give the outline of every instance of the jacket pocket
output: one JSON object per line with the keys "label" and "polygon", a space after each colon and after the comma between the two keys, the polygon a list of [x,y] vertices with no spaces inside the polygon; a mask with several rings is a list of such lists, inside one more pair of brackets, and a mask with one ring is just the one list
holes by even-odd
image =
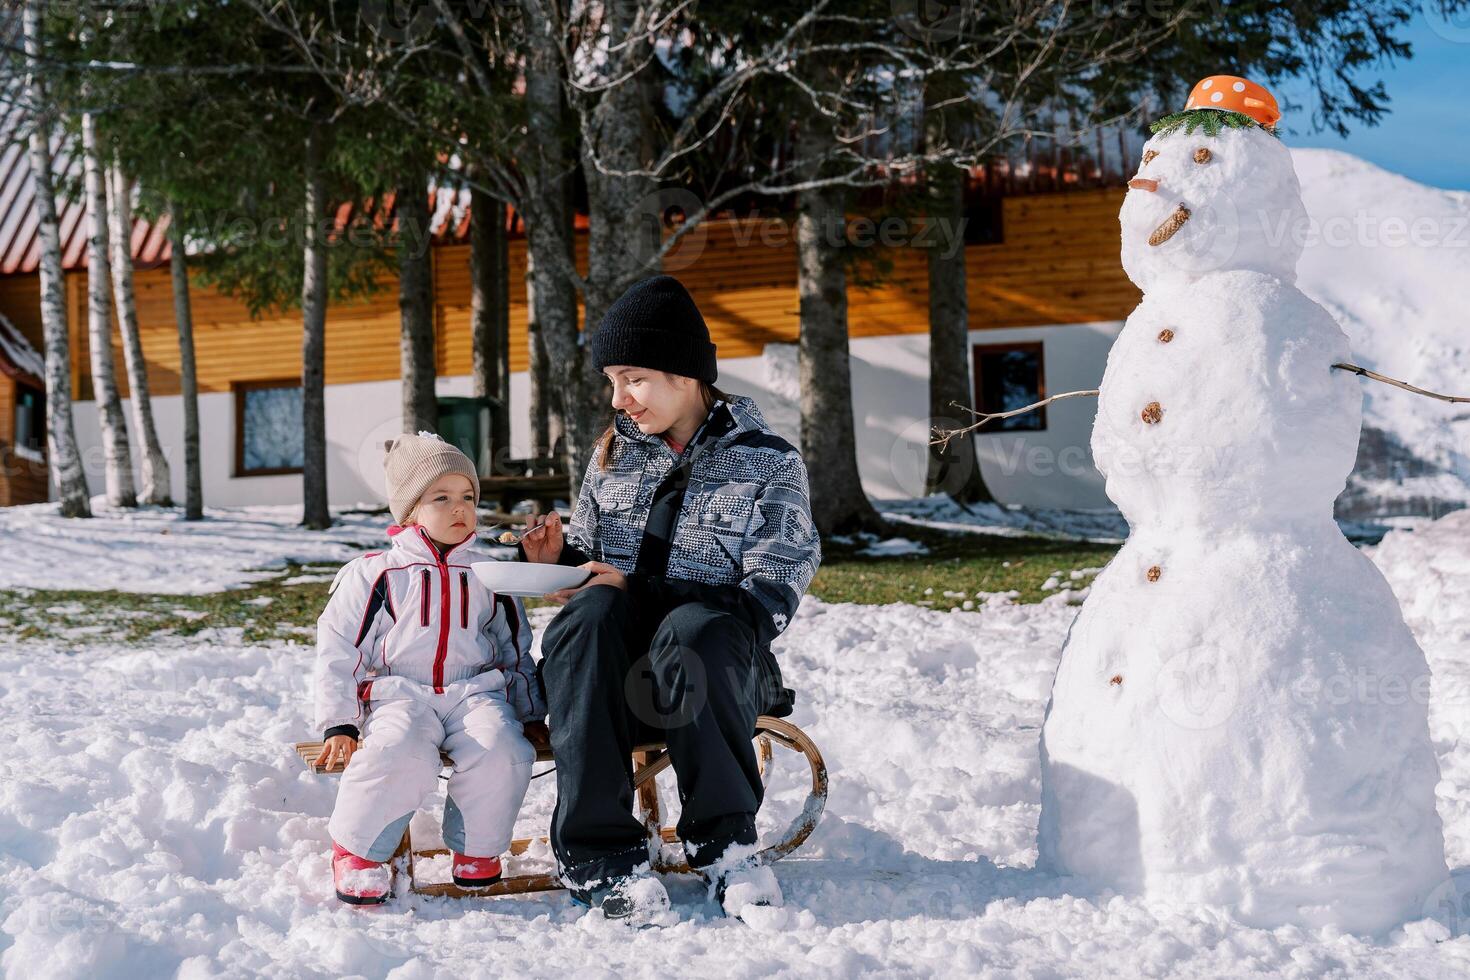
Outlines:
{"label": "jacket pocket", "polygon": [[754,497],[739,494],[715,493],[702,498],[698,509],[691,514],[697,520],[699,533],[693,537],[702,542],[701,557],[705,565],[714,567],[729,566],[738,575],[742,568],[743,555],[747,544],[745,536],[754,509]]}

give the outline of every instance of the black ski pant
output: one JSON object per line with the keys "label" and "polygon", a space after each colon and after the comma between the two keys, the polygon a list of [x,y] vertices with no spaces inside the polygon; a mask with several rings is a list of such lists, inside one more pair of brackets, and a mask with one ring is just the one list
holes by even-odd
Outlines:
{"label": "black ski pant", "polygon": [[629,873],[648,860],[647,830],[633,815],[632,754],[635,744],[666,741],[677,781],[682,811],[676,828],[694,868],[714,863],[730,844],[755,844],[754,817],[764,795],[753,740],[758,704],[756,639],[748,625],[733,616],[694,601],[677,605],[655,621],[640,616],[623,589],[596,585],[578,592],[548,626],[543,638],[541,672],[548,702],[551,743],[556,759],[558,793],[550,839],[564,878],[579,888]]}

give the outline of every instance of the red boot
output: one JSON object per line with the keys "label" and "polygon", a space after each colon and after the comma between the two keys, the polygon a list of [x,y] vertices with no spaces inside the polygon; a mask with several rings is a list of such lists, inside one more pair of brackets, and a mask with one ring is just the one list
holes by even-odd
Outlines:
{"label": "red boot", "polygon": [[501,880],[502,868],[499,857],[478,858],[470,857],[452,851],[453,862],[452,867],[452,877],[455,884],[464,887],[484,887],[492,885]]}
{"label": "red boot", "polygon": [[385,863],[370,861],[353,854],[334,842],[332,856],[332,865],[336,895],[342,902],[354,905],[377,905],[387,901],[391,887],[391,871]]}

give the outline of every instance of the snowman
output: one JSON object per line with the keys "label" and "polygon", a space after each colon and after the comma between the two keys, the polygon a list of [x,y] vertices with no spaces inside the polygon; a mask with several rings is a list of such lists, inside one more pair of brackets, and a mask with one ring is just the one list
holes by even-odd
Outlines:
{"label": "snowman", "polygon": [[1349,358],[1348,340],[1331,315],[1294,286],[1305,215],[1290,155],[1271,129],[1280,114],[1267,90],[1234,76],[1213,76],[1196,85],[1183,112],[1157,122],[1120,212],[1123,268],[1145,294],[1110,350],[1090,445],[1109,494],[1130,524],[1129,540],[1096,581],[1066,640],[1043,730],[1039,866],[1079,877],[1095,889],[1170,902],[1224,905],[1248,925],[1326,927],[1375,934],[1427,914],[1432,892],[1447,880],[1442,827],[1434,802],[1438,771],[1427,724],[1428,667],[1383,576],[1334,524],[1333,504],[1355,462],[1362,398],[1354,376],[1330,367]]}

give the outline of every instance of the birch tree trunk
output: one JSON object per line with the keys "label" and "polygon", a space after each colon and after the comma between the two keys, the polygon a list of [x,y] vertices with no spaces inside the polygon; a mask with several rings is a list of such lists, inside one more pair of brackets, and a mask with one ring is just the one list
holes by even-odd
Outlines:
{"label": "birch tree trunk", "polygon": [[132,231],[131,182],[115,162],[106,172],[112,281],[115,303],[122,336],[125,365],[129,382],[133,423],[142,443],[143,453],[140,469],[141,504],[157,506],[172,506],[170,468],[156,429],[152,409],[146,362],[141,341],[135,296],[131,243]]}
{"label": "birch tree trunk", "polygon": [[472,392],[490,405],[490,428],[486,435],[492,472],[500,472],[502,461],[508,457],[510,441],[509,335],[508,322],[508,253],[505,228],[506,205],[477,188],[471,188],[471,254]]}
{"label": "birch tree trunk", "polygon": [[178,208],[170,201],[168,215],[171,256],[170,262],[173,300],[180,350],[180,384],[183,413],[183,428],[185,467],[185,520],[199,520],[203,518],[203,505],[197,384],[192,311],[187,264],[186,248]]}
{"label": "birch tree trunk", "polygon": [[523,156],[527,189],[524,204],[533,269],[536,316],[547,355],[550,383],[560,394],[565,429],[569,500],[574,500],[601,425],[599,416],[578,406],[591,404],[594,381],[587,376],[590,372],[578,326],[570,181],[575,166],[563,97],[563,65],[559,50],[566,0],[525,0],[522,6],[528,33],[525,83],[529,138]]}
{"label": "birch tree trunk", "polygon": [[425,174],[417,170],[397,191],[397,213],[399,237],[399,300],[401,319],[400,345],[403,424],[404,432],[437,431],[439,422],[436,395],[436,376],[432,286],[432,261],[430,253],[430,216],[427,200]]}
{"label": "birch tree trunk", "polygon": [[44,114],[50,105],[35,63],[41,58],[41,0],[29,0],[24,9],[23,24],[27,62],[27,96],[34,113],[28,137],[29,164],[34,185],[40,245],[39,274],[46,379],[47,459],[50,478],[57,496],[62,517],[91,517],[89,491],[76,440],[72,399],[69,312],[66,303],[59,228],[55,204],[51,151],[49,143],[50,123]]}
{"label": "birch tree trunk", "polygon": [[94,115],[87,113],[82,117],[85,187],[89,235],[88,278],[89,344],[94,397],[98,407],[105,457],[105,473],[108,504],[117,507],[133,507],[137,505],[126,422],[117,385],[111,339],[112,304],[106,181],[97,141]]}
{"label": "birch tree trunk", "polygon": [[303,525],[312,529],[324,529],[332,525],[328,501],[325,410],[324,403],[324,340],[327,305],[327,229],[325,165],[331,133],[324,124],[314,123],[308,133],[305,149],[305,187],[302,305],[303,329],[302,362],[303,461]]}
{"label": "birch tree trunk", "polygon": [[[800,326],[798,356],[801,397],[801,441],[808,475],[814,521],[822,535],[847,534],[862,530],[881,531],[885,526],[863,491],[856,458],[844,259],[846,190],[839,185],[799,192],[796,232]],[[821,121],[816,121],[798,138],[799,154],[804,159],[820,160],[830,144],[823,139]]]}

